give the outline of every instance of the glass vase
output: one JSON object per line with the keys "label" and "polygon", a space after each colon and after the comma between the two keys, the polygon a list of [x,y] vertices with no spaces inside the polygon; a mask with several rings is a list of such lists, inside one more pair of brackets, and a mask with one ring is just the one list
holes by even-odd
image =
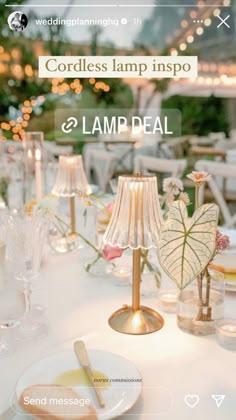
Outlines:
{"label": "glass vase", "polygon": [[103,258],[99,252],[99,251],[95,252],[95,250],[91,252],[86,248],[87,249],[87,253],[89,253],[89,258],[85,261],[84,266],[85,271],[90,274],[94,276],[98,276],[98,277],[111,274],[115,267],[115,263],[111,261],[111,262],[107,261]]}
{"label": "glass vase", "polygon": [[77,235],[75,234],[71,234],[71,230],[69,228],[65,230],[64,231],[64,232],[61,231],[56,223],[55,223],[50,226],[50,228],[48,232],[48,240],[49,244],[53,251],[55,251],[60,254],[62,254],[70,252],[76,250],[80,247],[80,243]]}
{"label": "glass vase", "polygon": [[[70,217],[66,213],[64,206],[65,202],[60,203],[59,213],[57,216],[52,222],[48,231],[48,242],[52,250],[57,253],[62,254],[74,251],[83,248],[83,243],[80,239],[78,234],[76,232],[72,232],[71,225]],[[67,204],[68,199],[65,203]]]}
{"label": "glass vase", "polygon": [[223,274],[218,272],[210,272],[209,275],[202,278],[197,279],[180,292],[177,299],[177,323],[179,328],[185,332],[197,335],[205,335],[214,334],[216,330],[216,321],[224,317],[224,281]]}

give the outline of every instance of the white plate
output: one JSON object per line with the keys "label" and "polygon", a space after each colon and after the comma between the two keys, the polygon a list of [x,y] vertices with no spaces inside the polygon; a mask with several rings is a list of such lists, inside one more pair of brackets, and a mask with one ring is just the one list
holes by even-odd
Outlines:
{"label": "white plate", "polygon": [[236,292],[236,282],[235,280],[230,282],[231,281],[226,280],[225,283],[225,290],[229,292]]}
{"label": "white plate", "polygon": [[[94,392],[91,388],[83,386],[77,386],[76,390],[82,397],[89,398],[92,404],[95,406],[99,420],[107,420],[112,419],[122,414],[131,408],[136,402],[140,395],[142,387],[142,381],[134,382],[110,382],[110,386],[106,389],[102,389],[102,393],[106,404],[104,408],[99,408]],[[24,388],[32,385],[41,384],[52,384],[56,377],[66,371],[81,368],[77,358],[72,350],[68,350],[50,356],[40,360],[27,368],[18,381],[16,386],[15,393],[17,402]],[[108,352],[93,349],[88,351],[89,356],[93,369],[101,372],[111,379],[122,379],[131,378],[142,379],[139,371],[130,361],[116,354]],[[21,420],[25,418],[29,420],[29,416],[21,416]],[[15,419],[19,418],[16,415]]]}

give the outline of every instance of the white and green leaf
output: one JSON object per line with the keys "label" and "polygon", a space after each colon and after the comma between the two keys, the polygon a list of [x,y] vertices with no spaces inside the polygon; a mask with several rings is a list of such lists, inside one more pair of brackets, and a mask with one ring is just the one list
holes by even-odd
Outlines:
{"label": "white and green leaf", "polygon": [[190,283],[203,271],[214,256],[216,244],[216,237],[219,211],[217,205],[213,204],[206,204],[198,208],[191,219],[188,216],[186,205],[181,201],[175,201],[172,205],[168,214],[168,219],[163,224],[160,231],[160,240],[158,250],[159,261],[163,269],[172,280],[176,281],[178,288],[182,290]]}

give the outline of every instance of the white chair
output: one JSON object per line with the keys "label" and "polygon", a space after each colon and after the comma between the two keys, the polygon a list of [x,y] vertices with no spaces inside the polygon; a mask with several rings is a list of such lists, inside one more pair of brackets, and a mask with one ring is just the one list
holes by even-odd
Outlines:
{"label": "white chair", "polygon": [[91,177],[91,167],[90,169],[91,161],[91,153],[96,150],[103,151],[105,151],[105,149],[104,145],[98,142],[90,144],[85,144],[83,148],[83,153],[82,151],[84,167],[87,178],[89,182],[92,182]]}
{"label": "white chair", "polygon": [[119,158],[114,153],[103,150],[101,150],[94,148],[96,149],[88,149],[86,153],[86,173],[89,181],[91,181],[91,172],[93,175],[94,181],[99,185],[100,189],[104,192],[106,191],[110,181],[113,176],[117,166]]}
{"label": "white chair", "polygon": [[204,146],[213,147],[215,142],[216,141],[212,138],[206,136],[204,137],[196,136],[192,136],[189,140],[190,147],[191,146]]}
{"label": "white chair", "polygon": [[164,158],[173,159],[182,159],[184,154],[184,150],[182,138],[178,137],[179,138],[169,138],[164,140],[160,145],[160,157]]}
{"label": "white chair", "polygon": [[231,129],[229,134],[231,139],[235,141],[236,141],[236,129],[234,128],[235,129]]}
{"label": "white chair", "polygon": [[183,173],[187,166],[187,159],[165,159],[152,157],[142,156],[136,156],[134,160],[134,168],[135,172],[140,172],[144,174],[149,172],[160,173],[164,174],[165,173],[170,173],[174,177],[181,178],[183,175]]}
{"label": "white chair", "polygon": [[21,141],[8,140],[6,141],[5,141],[0,144],[1,146],[1,152],[4,153],[13,153],[17,151],[23,151],[23,146]]}
{"label": "white chair", "polygon": [[224,140],[226,137],[225,133],[223,132],[212,132],[208,134],[208,137],[215,142],[218,141]]}
{"label": "white chair", "polygon": [[[227,150],[226,155],[226,162],[229,164],[235,165],[236,163],[236,148],[235,149]],[[236,145],[234,146],[236,147]]]}
{"label": "white chair", "polygon": [[[225,196],[230,196],[229,183],[230,180],[234,186],[236,182],[236,166],[227,163],[208,161],[210,160],[198,160],[195,165],[195,169],[198,171],[203,171],[207,172],[212,175],[211,179],[208,183],[208,186],[211,192],[221,211],[222,215],[224,219],[224,226],[228,228],[233,227],[236,223],[236,214],[232,214],[228,205],[226,201]],[[204,188],[200,188],[200,204],[204,203],[203,202],[204,194]]]}
{"label": "white chair", "polygon": [[73,153],[73,147],[69,145],[68,146],[58,145],[51,141],[45,141],[44,144],[44,150],[45,150],[47,155],[47,159],[51,161],[51,160],[55,160],[55,158],[60,156],[61,155],[72,155]]}

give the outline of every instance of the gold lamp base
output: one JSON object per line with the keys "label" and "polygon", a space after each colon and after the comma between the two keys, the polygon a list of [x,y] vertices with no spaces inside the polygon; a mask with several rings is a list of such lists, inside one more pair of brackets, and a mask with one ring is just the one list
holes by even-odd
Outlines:
{"label": "gold lamp base", "polygon": [[133,310],[132,307],[127,305],[118,310],[112,314],[108,321],[110,326],[115,330],[121,333],[127,334],[138,335],[147,334],[152,333],[161,329],[164,325],[164,321],[163,317],[152,309],[144,306],[140,306],[139,310]]}

